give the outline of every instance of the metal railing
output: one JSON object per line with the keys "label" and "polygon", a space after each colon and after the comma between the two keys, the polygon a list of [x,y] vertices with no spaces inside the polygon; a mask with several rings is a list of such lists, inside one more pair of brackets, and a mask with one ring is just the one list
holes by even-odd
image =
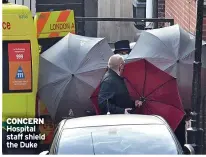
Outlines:
{"label": "metal railing", "polygon": [[127,22],[168,22],[172,24],[170,25],[174,25],[174,19],[168,19],[152,18],[109,18],[93,17],[75,17],[75,20],[78,21],[112,21]]}
{"label": "metal railing", "polygon": [[[205,131],[206,127],[205,129],[206,125],[205,127],[206,120],[205,122],[206,118],[206,113],[205,115],[206,107],[205,109],[206,105],[206,95],[204,95],[202,101],[202,107],[201,105],[202,113],[202,127]],[[205,140],[206,133],[204,131],[203,141],[203,145],[204,153],[206,153],[206,141],[205,143],[206,138]]]}
{"label": "metal railing", "polygon": [[[152,18],[118,18],[102,17],[75,17],[76,27],[77,32],[79,32],[78,30],[78,26],[87,21],[95,22],[106,21],[124,22],[135,22],[133,23],[142,22],[149,22],[156,23],[157,26],[159,22],[160,23],[170,23],[170,27],[172,25],[174,25],[174,19],[168,19]],[[80,35],[85,35],[85,32],[84,32]]]}

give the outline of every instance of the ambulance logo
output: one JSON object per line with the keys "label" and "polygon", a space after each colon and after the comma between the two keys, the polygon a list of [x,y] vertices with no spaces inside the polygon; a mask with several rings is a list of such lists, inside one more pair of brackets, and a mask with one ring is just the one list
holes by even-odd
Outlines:
{"label": "ambulance logo", "polygon": [[25,76],[23,70],[21,66],[20,65],[17,71],[16,76],[15,78],[18,79],[25,79]]}

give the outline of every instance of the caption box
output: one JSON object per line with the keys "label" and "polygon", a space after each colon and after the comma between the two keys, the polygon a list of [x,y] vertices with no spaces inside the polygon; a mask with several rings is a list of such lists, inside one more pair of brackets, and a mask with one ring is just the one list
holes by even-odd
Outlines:
{"label": "caption box", "polygon": [[8,118],[7,121],[7,125],[6,129],[7,133],[7,137],[6,144],[7,148],[29,148],[34,149],[38,148],[39,141],[41,141],[45,140],[45,134],[38,133],[38,129],[37,126],[40,125],[44,124],[44,119],[42,118]]}

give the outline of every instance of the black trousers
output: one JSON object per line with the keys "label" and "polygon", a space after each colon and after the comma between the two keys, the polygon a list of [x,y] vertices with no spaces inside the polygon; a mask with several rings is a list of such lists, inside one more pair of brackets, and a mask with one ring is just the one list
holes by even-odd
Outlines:
{"label": "black trousers", "polygon": [[186,140],[185,137],[185,133],[186,129],[185,131],[185,126],[186,122],[185,124],[185,119],[183,119],[175,131],[175,134],[179,142],[183,149]]}

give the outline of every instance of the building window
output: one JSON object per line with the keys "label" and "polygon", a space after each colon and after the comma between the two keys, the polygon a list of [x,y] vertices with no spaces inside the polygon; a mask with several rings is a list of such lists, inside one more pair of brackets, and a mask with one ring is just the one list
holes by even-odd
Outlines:
{"label": "building window", "polygon": [[146,16],[146,0],[133,0],[133,17],[136,18],[145,18]]}
{"label": "building window", "polygon": [[[146,18],[146,0],[133,0],[133,17],[136,18]],[[135,25],[136,28],[141,30],[145,28],[145,22],[136,22]]]}
{"label": "building window", "polygon": [[204,0],[204,8],[203,13],[205,17],[206,15],[206,0]]}

